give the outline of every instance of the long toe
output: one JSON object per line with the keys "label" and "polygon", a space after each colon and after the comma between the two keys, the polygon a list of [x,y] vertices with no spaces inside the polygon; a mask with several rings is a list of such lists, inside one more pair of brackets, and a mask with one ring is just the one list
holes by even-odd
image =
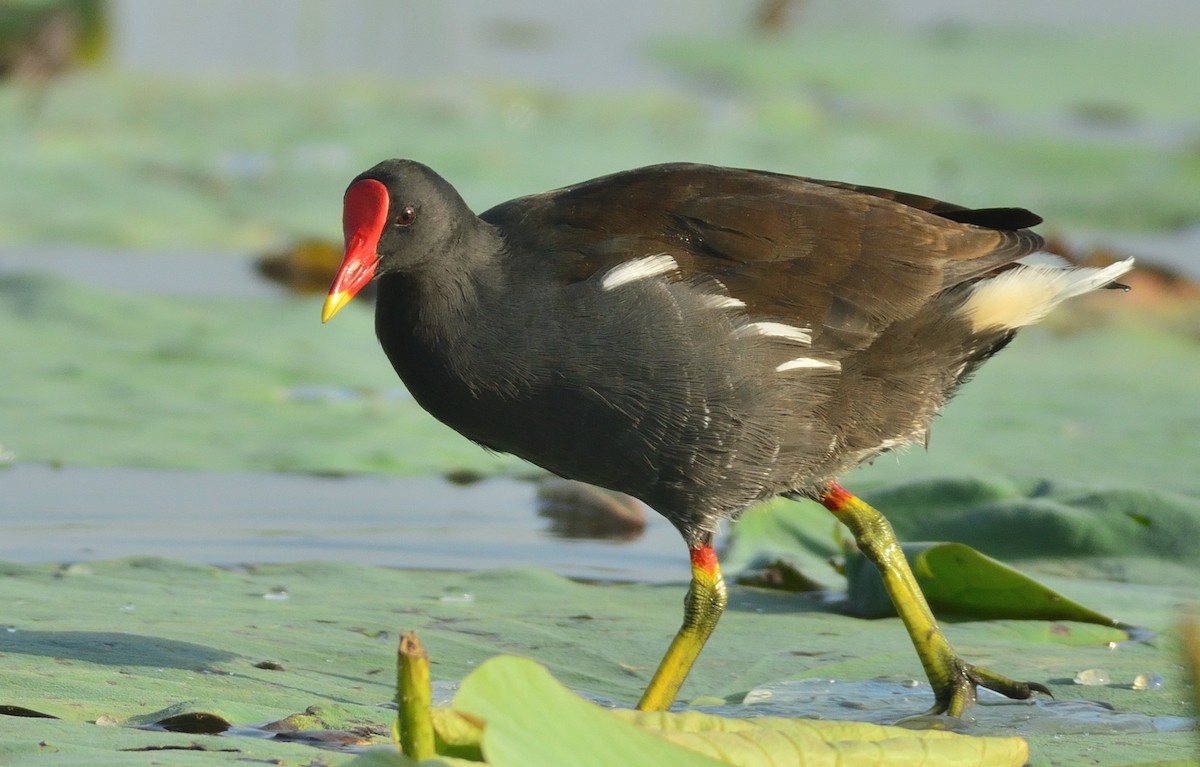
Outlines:
{"label": "long toe", "polygon": [[1015,700],[1025,700],[1030,698],[1034,692],[1041,693],[1053,698],[1051,691],[1044,685],[1034,682],[1019,682],[982,668],[968,665],[966,671],[967,675],[975,685],[989,689]]}
{"label": "long toe", "polygon": [[1015,700],[1027,700],[1036,692],[1053,697],[1051,691],[1044,685],[1034,682],[1019,682],[986,669],[959,661],[959,670],[950,683],[935,691],[936,699],[935,705],[929,710],[928,714],[945,714],[955,717],[960,717],[970,709],[976,701],[978,687],[989,689]]}

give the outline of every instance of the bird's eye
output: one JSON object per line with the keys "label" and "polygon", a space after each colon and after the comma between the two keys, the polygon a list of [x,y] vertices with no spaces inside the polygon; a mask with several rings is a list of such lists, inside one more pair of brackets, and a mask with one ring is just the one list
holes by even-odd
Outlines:
{"label": "bird's eye", "polygon": [[416,209],[413,206],[409,205],[403,207],[396,216],[394,224],[398,227],[407,227],[414,223],[417,215]]}

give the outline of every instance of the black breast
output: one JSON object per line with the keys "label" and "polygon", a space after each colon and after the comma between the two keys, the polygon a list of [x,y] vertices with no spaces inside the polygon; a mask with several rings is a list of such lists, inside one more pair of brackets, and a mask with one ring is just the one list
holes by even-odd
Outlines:
{"label": "black breast", "polygon": [[[811,473],[826,458],[834,437],[818,412],[834,391],[837,379],[830,368],[779,374],[773,368],[803,352],[786,339],[757,334],[714,285],[660,278],[642,279],[606,291],[599,275],[555,291],[533,279],[481,287],[453,332],[433,336],[412,310],[424,302],[415,283],[397,274],[381,279],[377,331],[391,362],[418,402],[438,419],[489,449],[516,454],[557,474],[631,494],[672,520],[688,536],[714,528],[720,518],[790,487],[796,475]],[[787,443],[787,466],[780,463],[781,447]]]}

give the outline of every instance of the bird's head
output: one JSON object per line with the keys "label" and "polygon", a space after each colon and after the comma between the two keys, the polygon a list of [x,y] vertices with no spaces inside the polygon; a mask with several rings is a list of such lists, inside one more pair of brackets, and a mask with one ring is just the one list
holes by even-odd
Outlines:
{"label": "bird's head", "polygon": [[322,322],[327,322],[374,278],[387,273],[411,270],[445,250],[458,237],[458,230],[474,217],[453,187],[428,167],[414,161],[394,159],[382,162],[354,179],[345,191],[343,212],[344,256],[323,307]]}

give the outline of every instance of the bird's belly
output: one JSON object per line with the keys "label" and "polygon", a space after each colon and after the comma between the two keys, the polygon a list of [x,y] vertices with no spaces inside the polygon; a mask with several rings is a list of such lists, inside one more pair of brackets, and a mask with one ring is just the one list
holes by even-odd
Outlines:
{"label": "bird's belly", "polygon": [[464,436],[492,450],[514,454],[563,477],[575,479],[633,495],[670,516],[669,509],[688,507],[700,502],[696,489],[715,485],[722,469],[712,459],[720,445],[706,443],[707,429],[694,423],[687,406],[676,400],[654,396],[645,382],[630,381],[618,387],[563,378],[537,382],[525,387],[503,390],[473,385],[450,373],[437,374],[427,366],[418,372],[401,360],[392,361],[417,402],[435,417]]}

